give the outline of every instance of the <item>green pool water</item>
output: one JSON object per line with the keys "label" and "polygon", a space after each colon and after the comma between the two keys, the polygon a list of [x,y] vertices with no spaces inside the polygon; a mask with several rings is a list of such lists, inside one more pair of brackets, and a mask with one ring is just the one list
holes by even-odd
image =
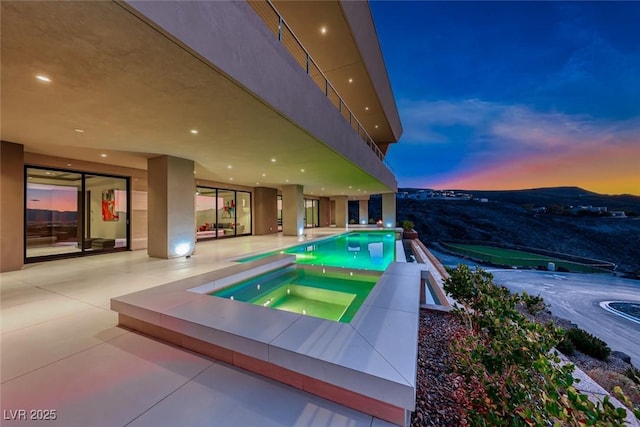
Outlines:
{"label": "green pool water", "polygon": [[271,252],[240,259],[239,262],[246,262],[279,253],[291,254],[296,256],[296,263],[300,264],[364,270],[384,271],[395,258],[395,233],[387,231],[359,231],[333,237],[315,242],[298,245],[284,250]]}
{"label": "green pool water", "polygon": [[350,322],[366,298],[378,279],[377,275],[340,271],[330,271],[325,268],[314,269],[292,266],[284,269],[254,277],[214,292],[209,295],[250,303],[257,305],[346,323]]}

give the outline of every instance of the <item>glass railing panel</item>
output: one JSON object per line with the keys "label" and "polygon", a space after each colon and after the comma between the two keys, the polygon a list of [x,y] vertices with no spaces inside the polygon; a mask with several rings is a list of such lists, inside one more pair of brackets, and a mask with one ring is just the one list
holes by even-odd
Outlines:
{"label": "glass railing panel", "polygon": [[274,35],[285,47],[302,68],[310,77],[316,85],[340,113],[345,120],[360,137],[384,163],[391,170],[388,164],[384,160],[385,156],[355,116],[348,107],[322,71],[313,60],[309,53],[300,42],[284,20],[270,0],[248,0],[248,4],[253,8],[256,13],[265,23]]}
{"label": "glass railing panel", "polygon": [[342,102],[339,96],[336,91],[335,91],[331,85],[328,85],[328,91],[327,96],[330,101],[335,107],[336,109],[340,110],[341,108],[341,102]]}
{"label": "glass railing panel", "polygon": [[249,0],[248,2],[250,5],[258,15],[265,23],[277,39],[279,32],[279,16],[275,12],[269,3],[263,0]]}
{"label": "glass railing panel", "polygon": [[288,27],[282,24],[281,31],[281,41],[286,48],[303,69],[306,69],[307,61],[307,54],[305,50]]}
{"label": "glass railing panel", "polygon": [[316,85],[321,91],[327,95],[328,86],[328,82],[318,67],[314,62],[310,60],[309,63],[309,75]]}

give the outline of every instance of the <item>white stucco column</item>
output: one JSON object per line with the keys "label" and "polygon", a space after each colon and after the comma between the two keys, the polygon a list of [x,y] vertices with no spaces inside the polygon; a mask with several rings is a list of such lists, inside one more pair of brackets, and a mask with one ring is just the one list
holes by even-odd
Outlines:
{"label": "white stucco column", "polygon": [[282,187],[282,198],[283,208],[282,217],[283,227],[282,225],[283,235],[296,236],[301,236],[304,232],[304,204],[303,185],[286,185]]}
{"label": "white stucco column", "polygon": [[335,203],[335,223],[336,227],[345,228],[348,226],[348,200],[347,196],[336,196],[331,198]]}
{"label": "white stucco column", "polygon": [[396,227],[396,193],[382,193],[382,218],[384,227],[389,228]]}
{"label": "white stucco column", "polygon": [[366,224],[368,223],[369,215],[369,208],[368,204],[369,200],[368,199],[364,200],[363,199],[359,200],[359,223],[362,224]]}
{"label": "white stucco column", "polygon": [[150,257],[165,258],[172,258],[191,255],[195,247],[195,198],[194,161],[168,156],[161,156],[148,160],[148,253]]}

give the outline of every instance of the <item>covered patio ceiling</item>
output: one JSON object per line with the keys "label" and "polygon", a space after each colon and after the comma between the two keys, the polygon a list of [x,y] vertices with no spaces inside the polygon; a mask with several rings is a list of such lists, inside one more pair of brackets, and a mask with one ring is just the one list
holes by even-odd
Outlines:
{"label": "covered patio ceiling", "polygon": [[[148,158],[166,154],[196,161],[196,178],[248,186],[280,187],[286,184],[302,184],[306,194],[331,196],[344,194],[356,196],[391,191],[382,184],[305,132],[212,67],[145,23],[115,2],[34,2],[2,1],[1,6],[2,71],[1,82],[1,140],[23,144],[26,152],[145,169]],[[37,75],[49,77],[49,83],[38,79]]]}

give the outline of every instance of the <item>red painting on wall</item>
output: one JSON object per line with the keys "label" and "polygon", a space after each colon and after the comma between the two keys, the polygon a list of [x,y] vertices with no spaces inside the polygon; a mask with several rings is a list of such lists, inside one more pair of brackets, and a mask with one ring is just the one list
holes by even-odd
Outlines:
{"label": "red painting on wall", "polygon": [[110,190],[106,190],[102,192],[102,217],[103,221],[119,221],[119,216],[116,211],[115,191],[112,189]]}

